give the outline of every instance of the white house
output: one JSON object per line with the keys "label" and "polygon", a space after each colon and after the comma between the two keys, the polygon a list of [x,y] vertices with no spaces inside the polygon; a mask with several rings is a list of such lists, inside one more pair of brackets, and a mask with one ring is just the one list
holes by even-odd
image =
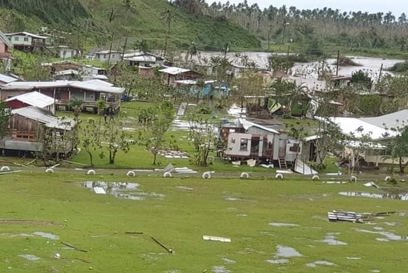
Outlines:
{"label": "white house", "polygon": [[45,47],[47,38],[49,38],[47,36],[43,36],[34,34],[27,32],[17,32],[13,33],[10,33],[4,34],[8,37],[12,44],[14,48],[21,50],[26,50],[31,51],[37,48],[41,48]]}

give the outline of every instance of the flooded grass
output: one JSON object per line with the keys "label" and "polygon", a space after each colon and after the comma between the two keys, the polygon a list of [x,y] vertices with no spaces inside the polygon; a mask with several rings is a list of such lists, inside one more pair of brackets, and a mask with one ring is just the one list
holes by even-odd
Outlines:
{"label": "flooded grass", "polygon": [[[209,183],[199,178],[176,178],[168,179],[147,176],[127,177],[123,174],[96,174],[93,182],[83,173],[61,174],[57,172],[52,175],[26,173],[13,174],[0,182],[0,246],[0,271],[11,272],[143,272],[147,273],[230,272],[291,272],[298,273],[312,270],[316,272],[346,272],[357,273],[378,270],[382,272],[405,272],[408,264],[405,258],[408,211],[402,200],[369,198],[346,198],[337,192],[357,192],[365,189],[363,185],[356,183],[330,185],[321,183],[312,183],[308,180],[287,180],[283,183],[265,179],[245,181],[238,179],[225,179],[215,178]],[[358,225],[340,222],[328,223],[327,212],[339,208],[349,211],[373,212],[392,211],[396,213]],[[202,240],[204,234],[229,237],[231,243],[224,243]],[[151,236],[176,251],[173,255],[152,240]],[[143,201],[134,201],[125,199],[119,194],[143,197]],[[18,255],[32,255],[41,259],[32,261]],[[107,194],[95,194],[94,186],[102,188]],[[237,199],[230,202],[224,198],[232,197]],[[66,242],[74,247],[68,247],[60,242]]]}
{"label": "flooded grass", "polygon": [[340,195],[350,197],[361,197],[377,199],[392,199],[397,200],[408,201],[408,193],[399,194],[385,193],[378,193],[360,192],[339,192]]}

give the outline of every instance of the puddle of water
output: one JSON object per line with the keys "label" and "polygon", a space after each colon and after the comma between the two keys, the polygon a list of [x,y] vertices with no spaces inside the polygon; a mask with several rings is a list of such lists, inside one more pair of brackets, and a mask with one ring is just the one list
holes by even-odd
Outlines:
{"label": "puddle of water", "polygon": [[121,199],[126,199],[139,201],[141,200],[145,200],[149,198],[156,199],[162,199],[166,196],[163,194],[153,192],[151,193],[147,193],[140,190],[140,186],[138,183],[116,182],[109,183],[102,181],[86,181],[83,185],[85,188],[93,190],[97,194],[109,194]]}
{"label": "puddle of water", "polygon": [[320,241],[321,242],[325,243],[332,246],[343,246],[348,244],[342,241],[337,240],[335,234],[331,233],[330,233],[326,235],[325,239]]}
{"label": "puddle of water", "polygon": [[334,263],[322,260],[321,261],[317,261],[310,263],[306,264],[307,267],[316,268],[314,267],[321,266],[335,266],[335,264]]}
{"label": "puddle of water", "polygon": [[272,260],[267,260],[268,263],[275,264],[286,264],[290,261],[287,259],[270,259]]}
{"label": "puddle of water", "polygon": [[339,192],[340,195],[351,197],[362,197],[378,199],[394,199],[399,200],[408,201],[408,193],[400,194],[380,193],[357,192]]}
{"label": "puddle of water", "polygon": [[54,240],[59,240],[60,237],[57,235],[51,233],[41,232],[34,232],[33,235],[39,236],[47,239]]}
{"label": "puddle of water", "polygon": [[279,245],[277,247],[277,252],[276,257],[290,258],[295,257],[299,257],[304,256],[301,254],[295,249],[291,247]]}
{"label": "puddle of water", "polygon": [[362,229],[356,229],[357,231],[367,233],[373,234],[377,234],[382,236],[385,238],[377,238],[378,241],[396,241],[407,240],[407,237],[398,235],[391,232],[381,231],[373,231]]}
{"label": "puddle of water", "polygon": [[372,269],[374,270],[370,270],[370,272],[375,273],[380,273],[381,271],[377,269]]}
{"label": "puddle of water", "polygon": [[232,271],[228,270],[225,266],[215,266],[212,268],[212,272],[217,273],[229,273]]}
{"label": "puddle of water", "polygon": [[246,217],[249,215],[245,214],[238,214],[235,216],[242,217]]}
{"label": "puddle of water", "polygon": [[28,254],[20,254],[22,255],[18,255],[18,256],[23,258],[29,261],[36,261],[40,260],[40,258],[34,255]]}
{"label": "puddle of water", "polygon": [[286,223],[277,223],[273,222],[268,224],[275,227],[296,227],[300,226],[298,224]]}

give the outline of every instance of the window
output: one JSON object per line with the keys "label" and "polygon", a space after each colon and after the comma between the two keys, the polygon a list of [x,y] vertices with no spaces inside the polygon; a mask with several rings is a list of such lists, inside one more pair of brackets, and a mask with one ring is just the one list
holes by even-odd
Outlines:
{"label": "window", "polygon": [[28,37],[24,37],[24,42],[28,42],[29,41]]}
{"label": "window", "polygon": [[248,151],[248,139],[241,139],[240,142],[240,151]]}
{"label": "window", "polygon": [[298,153],[299,151],[300,153],[300,148],[299,143],[294,143],[289,149],[289,151]]}
{"label": "window", "polygon": [[17,36],[15,36],[14,39],[15,41],[19,41],[19,37]]}

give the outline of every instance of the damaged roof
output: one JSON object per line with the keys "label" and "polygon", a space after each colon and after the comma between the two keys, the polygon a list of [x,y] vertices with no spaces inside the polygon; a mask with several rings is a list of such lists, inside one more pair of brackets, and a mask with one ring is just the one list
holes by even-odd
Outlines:
{"label": "damaged roof", "polygon": [[32,106],[11,110],[12,115],[16,114],[25,117],[29,119],[35,120],[45,125],[46,127],[51,128],[66,130],[72,130],[75,125],[75,121],[71,119],[67,118],[59,118],[50,114],[48,111]]}

